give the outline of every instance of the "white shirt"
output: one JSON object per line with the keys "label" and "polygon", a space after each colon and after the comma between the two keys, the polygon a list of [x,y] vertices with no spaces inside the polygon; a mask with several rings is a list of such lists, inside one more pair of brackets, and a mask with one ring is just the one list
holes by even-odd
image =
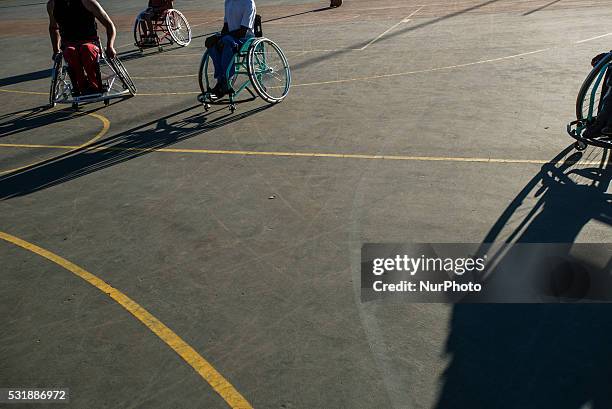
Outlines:
{"label": "white shirt", "polygon": [[225,15],[224,22],[228,24],[229,31],[234,31],[240,29],[241,26],[248,27],[250,34],[253,34],[253,30],[256,13],[256,6],[254,0],[225,0]]}

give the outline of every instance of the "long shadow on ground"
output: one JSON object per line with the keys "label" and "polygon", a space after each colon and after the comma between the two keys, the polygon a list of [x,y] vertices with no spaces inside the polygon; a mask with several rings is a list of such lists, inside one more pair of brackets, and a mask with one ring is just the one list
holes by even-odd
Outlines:
{"label": "long shadow on ground", "polygon": [[[612,304],[537,304],[505,305],[498,304],[462,305],[454,305],[446,351],[452,359],[442,379],[443,385],[436,409],[470,408],[523,409],[538,408],[573,409],[607,409],[612,407]],[[569,147],[543,168],[526,186],[504,212],[486,237],[484,242],[529,243],[568,243],[568,252],[587,222],[596,221],[608,227],[612,226],[612,194],[608,193],[612,178],[612,165],[609,160],[609,152],[603,152],[601,166],[581,165],[582,153],[572,153]],[[610,271],[612,259],[603,269]],[[503,230],[510,230],[509,235],[502,237]],[[524,207],[533,200],[536,205]]]}
{"label": "long shadow on ground", "polygon": [[210,119],[217,111],[206,114],[199,112],[179,119],[175,118],[202,106],[196,105],[163,117],[87,146],[69,152],[37,164],[0,177],[0,200],[6,200],[14,197],[21,196],[63,183],[141,156],[187,139],[216,129],[241,120],[271,107],[267,105],[252,109],[239,114],[226,114]]}

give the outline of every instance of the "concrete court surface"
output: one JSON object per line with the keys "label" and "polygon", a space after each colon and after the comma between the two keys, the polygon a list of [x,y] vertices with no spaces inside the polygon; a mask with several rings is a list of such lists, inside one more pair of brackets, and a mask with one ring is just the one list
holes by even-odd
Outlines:
{"label": "concrete court surface", "polygon": [[[364,242],[478,242],[496,240],[551,242],[611,242],[610,170],[607,151],[591,148],[577,155],[563,127],[573,118],[575,96],[595,54],[610,49],[612,8],[608,0],[470,0],[452,1],[346,0],[341,9],[325,9],[326,3],[288,0],[258,0],[266,34],[286,50],[295,78],[287,100],[270,108],[260,101],[244,104],[231,116],[226,108],[206,113],[197,102],[197,71],[205,35],[221,26],[222,1],[176,1],[193,26],[194,40],[189,47],[137,53],[132,45],[131,24],[144,2],[109,0],[102,3],[118,26],[117,48],[139,89],[139,96],[109,105],[91,104],[75,114],[69,109],[46,110],[51,53],[44,4],[32,0],[3,0],[0,4],[0,198],[0,318],[0,387],[70,387],[69,405],[9,405],[15,407],[128,408],[216,408],[233,407],[278,408],[517,408],[596,409],[612,407],[612,309],[604,305],[417,305],[359,302],[359,251]],[[89,272],[139,304],[215,368],[219,375],[203,376],[118,302],[56,262],[10,242],[6,234],[36,245]],[[210,385],[221,379],[245,399],[229,402]]]}

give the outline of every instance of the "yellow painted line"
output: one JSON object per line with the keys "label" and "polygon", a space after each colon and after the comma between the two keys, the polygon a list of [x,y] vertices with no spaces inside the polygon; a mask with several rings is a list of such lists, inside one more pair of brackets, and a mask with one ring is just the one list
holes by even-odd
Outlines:
{"label": "yellow painted line", "polygon": [[[150,80],[167,79],[188,78],[192,77],[196,77],[199,75],[197,74],[186,74],[184,75],[161,76],[157,76],[139,77],[134,76],[130,77],[133,79],[140,80]],[[143,94],[139,94],[137,95],[141,95]]]}
{"label": "yellow painted line", "polygon": [[[85,147],[93,143],[103,137],[108,131],[110,127],[110,123],[109,119],[104,116],[100,114],[94,113],[86,113],[86,115],[90,116],[97,119],[101,121],[103,126],[101,130],[92,138],[83,144],[78,146],[65,147],[70,150],[74,150]],[[49,159],[43,160],[26,165],[7,170],[0,171],[0,175],[10,173],[24,169],[44,162]],[[33,145],[29,147],[34,147]]]}
{"label": "yellow painted line", "polygon": [[139,93],[135,95],[137,96],[163,96],[184,95],[198,95],[202,93],[199,91],[188,91],[186,92],[175,92],[155,93]]}
{"label": "yellow painted line", "polygon": [[96,276],[73,263],[47,250],[12,235],[0,231],[0,239],[15,245],[40,256],[64,268],[87,282],[114,300],[147,327],[171,348],[201,376],[227,403],[232,409],[253,409],[249,403],[217,370],[194,349],[163,323],[136,302],[123,293]]}
{"label": "yellow painted line", "polygon": [[[278,157],[324,158],[351,159],[374,160],[405,161],[446,162],[481,163],[508,164],[535,164],[539,165],[544,164],[551,163],[550,160],[524,159],[500,158],[425,156],[393,155],[355,154],[331,153],[303,152],[250,151],[232,150],[194,149],[168,148],[153,149],[138,148],[91,147],[91,151],[123,151],[146,152],[175,153],[190,153],[216,155],[253,156]],[[15,144],[0,144],[0,147],[13,148],[33,148],[70,150],[77,148],[73,146],[49,145]],[[595,165],[600,162],[592,161],[594,162],[580,162],[590,165]]]}
{"label": "yellow painted line", "polygon": [[48,95],[48,93],[41,92],[27,91],[18,90],[8,89],[0,89],[0,92],[9,93],[25,94],[30,95]]}

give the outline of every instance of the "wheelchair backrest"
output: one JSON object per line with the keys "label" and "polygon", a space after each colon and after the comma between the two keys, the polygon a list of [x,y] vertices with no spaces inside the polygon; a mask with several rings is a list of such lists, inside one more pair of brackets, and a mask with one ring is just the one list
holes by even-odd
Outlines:
{"label": "wheelchair backrest", "polygon": [[263,32],[261,16],[258,13],[255,17],[254,26],[254,33],[255,37],[263,37]]}

